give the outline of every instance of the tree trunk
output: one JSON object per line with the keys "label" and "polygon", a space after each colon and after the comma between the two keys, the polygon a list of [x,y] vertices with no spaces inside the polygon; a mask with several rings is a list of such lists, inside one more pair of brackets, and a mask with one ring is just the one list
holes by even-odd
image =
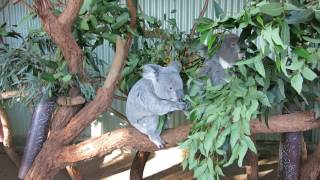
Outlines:
{"label": "tree trunk", "polygon": [[279,179],[284,180],[298,180],[300,177],[300,172],[301,156],[302,148],[301,141],[302,133],[300,132],[289,132],[287,133],[283,133],[281,136],[281,140],[279,150]]}
{"label": "tree trunk", "polygon": [[143,174],[144,168],[149,156],[150,156],[150,152],[148,152],[138,151],[136,154],[131,166],[130,173],[130,180],[142,180],[143,178]]}

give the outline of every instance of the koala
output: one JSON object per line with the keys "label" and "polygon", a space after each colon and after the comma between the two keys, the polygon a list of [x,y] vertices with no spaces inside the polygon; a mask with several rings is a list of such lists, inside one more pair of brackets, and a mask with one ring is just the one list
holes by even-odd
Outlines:
{"label": "koala", "polygon": [[181,64],[177,62],[173,62],[166,67],[163,67],[159,65],[153,64],[148,64],[143,66],[142,78],[134,84],[130,91],[128,95],[126,106],[126,114],[129,121],[133,126],[141,132],[147,135],[152,142],[159,148],[163,147],[165,143],[160,136],[161,131],[157,130],[159,116],[167,114],[167,113],[179,110],[184,110],[186,106],[186,103],[182,101],[184,94],[183,87],[183,83],[179,73],[181,69]]}
{"label": "koala", "polygon": [[205,61],[199,72],[200,76],[208,76],[211,80],[212,84],[215,85],[225,84],[226,82],[227,75],[225,71],[225,69],[232,67],[235,63],[237,61],[243,58],[244,57],[244,53],[240,52],[240,48],[238,43],[239,39],[239,37],[235,34],[226,34],[223,39],[221,45],[220,49],[217,52],[212,58],[205,60]]}

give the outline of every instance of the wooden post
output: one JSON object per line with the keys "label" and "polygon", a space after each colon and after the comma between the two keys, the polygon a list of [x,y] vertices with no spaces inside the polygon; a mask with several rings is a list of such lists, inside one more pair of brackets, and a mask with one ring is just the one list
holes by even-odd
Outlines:
{"label": "wooden post", "polygon": [[131,166],[130,175],[130,180],[142,180],[143,178],[143,174],[144,168],[149,156],[150,156],[150,152],[148,152],[138,151],[136,154]]}
{"label": "wooden post", "polygon": [[[258,178],[258,171],[259,173],[258,166],[258,155],[253,152],[250,150],[248,150],[246,156],[246,169],[247,179],[250,180],[257,180]],[[251,138],[254,143],[255,143],[255,139],[253,135]]]}
{"label": "wooden post", "polygon": [[287,132],[289,133],[284,133],[281,135],[281,139],[279,149],[279,179],[284,180],[296,180],[300,179],[300,173],[301,155],[302,147],[301,143],[301,139],[302,133],[300,132]]}

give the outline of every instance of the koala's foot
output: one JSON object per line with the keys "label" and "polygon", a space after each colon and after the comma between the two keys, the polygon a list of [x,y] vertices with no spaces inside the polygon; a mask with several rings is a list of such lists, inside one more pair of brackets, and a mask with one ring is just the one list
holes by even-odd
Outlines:
{"label": "koala's foot", "polygon": [[149,138],[159,149],[163,148],[166,143],[164,140],[162,140],[160,136],[149,136]]}

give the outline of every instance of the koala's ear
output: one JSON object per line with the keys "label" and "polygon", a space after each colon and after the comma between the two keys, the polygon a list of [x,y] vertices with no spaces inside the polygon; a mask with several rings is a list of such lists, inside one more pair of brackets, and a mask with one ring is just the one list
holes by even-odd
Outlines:
{"label": "koala's ear", "polygon": [[152,80],[156,80],[157,77],[160,70],[161,66],[154,64],[146,64],[148,65],[144,65],[143,68],[143,75],[142,73],[143,78]]}
{"label": "koala's ear", "polygon": [[170,68],[178,72],[182,71],[181,70],[181,66],[182,67],[181,63],[177,61],[175,61],[171,62],[168,66],[168,68]]}

